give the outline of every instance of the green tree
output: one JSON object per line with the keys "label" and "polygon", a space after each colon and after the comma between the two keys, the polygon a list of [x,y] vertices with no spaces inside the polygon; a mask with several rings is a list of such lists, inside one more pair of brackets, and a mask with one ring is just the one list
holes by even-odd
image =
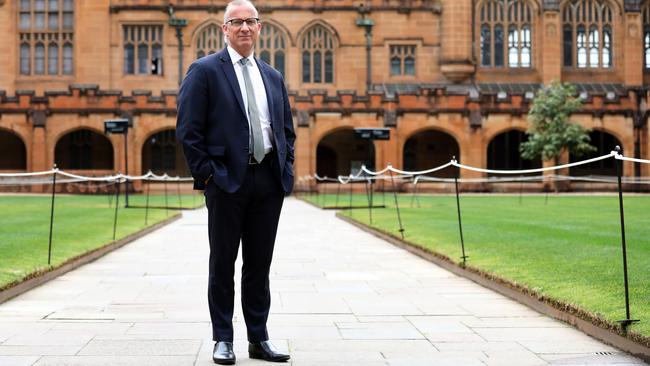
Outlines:
{"label": "green tree", "polygon": [[569,121],[570,115],[576,111],[582,104],[581,100],[574,97],[576,90],[573,85],[554,82],[549,86],[541,88],[533,101],[533,105],[528,114],[529,128],[527,132],[528,140],[520,145],[520,151],[523,158],[532,160],[540,158],[544,161],[553,160],[557,166],[560,156],[566,151],[578,157],[597,150],[590,144],[589,129]]}

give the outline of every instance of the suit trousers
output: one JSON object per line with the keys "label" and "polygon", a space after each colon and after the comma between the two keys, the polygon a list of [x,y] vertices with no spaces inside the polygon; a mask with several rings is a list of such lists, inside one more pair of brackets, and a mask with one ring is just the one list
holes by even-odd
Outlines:
{"label": "suit trousers", "polygon": [[208,292],[208,300],[213,332],[213,340],[232,342],[233,338],[234,277],[235,266],[240,240],[242,245],[242,260],[241,297],[243,313],[247,328],[247,337],[250,342],[258,342],[269,340],[266,325],[271,302],[269,283],[269,274],[277,228],[284,197],[284,193],[279,179],[274,172],[279,169],[275,152],[270,152],[263,160],[261,164],[249,165],[242,185],[235,193],[228,193],[222,190],[211,180],[205,190],[206,204],[209,213],[208,224],[210,248]]}

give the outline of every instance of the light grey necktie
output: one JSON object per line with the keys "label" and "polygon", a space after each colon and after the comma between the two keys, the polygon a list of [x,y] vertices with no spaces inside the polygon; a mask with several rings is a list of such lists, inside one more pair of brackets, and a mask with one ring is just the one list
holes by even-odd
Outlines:
{"label": "light grey necktie", "polygon": [[242,58],[239,62],[241,63],[247,97],[251,139],[250,148],[252,149],[251,153],[257,162],[260,163],[263,159],[265,155],[264,150],[264,145],[260,121],[253,87],[247,66],[249,60],[246,58]]}

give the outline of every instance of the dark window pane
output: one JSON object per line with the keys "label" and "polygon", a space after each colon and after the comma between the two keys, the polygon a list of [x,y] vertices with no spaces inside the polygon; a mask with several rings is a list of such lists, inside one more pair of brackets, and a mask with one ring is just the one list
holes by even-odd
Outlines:
{"label": "dark window pane", "polygon": [[152,48],[152,63],[151,65],[153,68],[154,62],[156,66],[156,74],[158,75],[162,75],[163,73],[163,63],[162,46],[158,44],[154,44]]}
{"label": "dark window pane", "polygon": [[313,55],[314,71],[313,83],[318,83],[322,82],[322,59],[320,51],[315,51]]}
{"label": "dark window pane", "polygon": [[415,75],[415,59],[410,56],[405,58],[404,65],[404,73],[407,75]]}
{"label": "dark window pane", "polygon": [[401,75],[401,62],[400,58],[395,56],[391,58],[390,65],[391,75]]}
{"label": "dark window pane", "polygon": [[35,47],[35,55],[34,59],[35,63],[35,74],[44,74],[45,70],[45,48],[43,44],[37,44]]}
{"label": "dark window pane", "polygon": [[63,48],[63,73],[66,74],[72,74],[73,70],[73,49],[72,45],[68,44],[66,44]]}
{"label": "dark window pane", "polygon": [[45,13],[43,12],[39,12],[34,14],[34,25],[35,29],[45,29]]}
{"label": "dark window pane", "polygon": [[29,75],[31,71],[30,68],[30,46],[27,44],[22,44],[20,48],[20,70],[21,74],[25,75]]}
{"label": "dark window pane", "polygon": [[564,27],[563,36],[564,40],[563,41],[564,45],[563,50],[563,58],[565,67],[572,67],[573,65],[572,57],[573,47],[573,36],[571,26]]}
{"label": "dark window pane", "polygon": [[285,59],[284,52],[278,50],[275,54],[275,60],[274,65],[275,69],[279,71],[283,76],[284,78],[285,74]]}
{"label": "dark window pane", "polygon": [[124,48],[124,73],[127,74],[134,74],[134,46],[132,45],[125,45]]}
{"label": "dark window pane", "polygon": [[48,54],[48,74],[53,75],[59,74],[58,73],[58,46],[55,44],[51,44],[49,45]]}
{"label": "dark window pane", "polygon": [[48,5],[48,10],[53,11],[57,11],[59,8],[59,0],[49,0]]}
{"label": "dark window pane", "polygon": [[491,34],[490,30],[488,26],[483,26],[481,32],[481,66],[491,66]]}
{"label": "dark window pane", "polygon": [[52,12],[48,14],[48,28],[51,30],[57,30],[59,26],[59,20],[58,13],[52,13]]}
{"label": "dark window pane", "polygon": [[302,62],[302,66],[303,82],[307,83],[311,82],[311,69],[310,71],[311,66],[310,53],[306,51],[304,53],[303,51]]}
{"label": "dark window pane", "polygon": [[31,13],[21,13],[20,16],[20,29],[24,29],[22,30],[29,29],[31,26]]}
{"label": "dark window pane", "polygon": [[148,45],[144,44],[140,44],[137,49],[138,55],[138,73],[141,74],[147,74],[149,73],[148,68],[149,64],[148,51]]}
{"label": "dark window pane", "polygon": [[495,66],[500,67],[504,66],[504,32],[502,26],[496,26],[494,30],[495,42],[495,47],[494,51],[495,55]]}
{"label": "dark window pane", "polygon": [[73,15],[73,13],[64,13],[63,16],[63,28],[66,29],[72,29],[73,27],[74,20]]}
{"label": "dark window pane", "polygon": [[332,83],[333,81],[333,55],[331,51],[326,51],[325,54],[325,82],[328,83]]}
{"label": "dark window pane", "polygon": [[269,51],[265,51],[267,50],[260,52],[260,58],[265,62],[269,64],[271,64],[270,54]]}

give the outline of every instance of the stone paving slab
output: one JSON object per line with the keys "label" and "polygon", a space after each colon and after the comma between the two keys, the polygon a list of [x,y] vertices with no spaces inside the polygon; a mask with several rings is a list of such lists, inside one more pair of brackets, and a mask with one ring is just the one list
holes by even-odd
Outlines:
{"label": "stone paving slab", "polygon": [[[642,361],[595,340],[565,324],[541,315],[526,307],[391,245],[336,218],[333,211],[322,211],[295,199],[287,199],[281,220],[271,274],[272,307],[268,325],[271,338],[279,349],[292,352],[291,366],[313,366],[526,365],[643,365]],[[82,365],[86,366],[211,365],[212,340],[206,299],[208,247],[206,210],[185,212],[183,218],[100,259],[0,305],[0,366]],[[235,320],[235,349],[238,365],[267,365],[262,361],[248,359],[246,331],[237,294]],[[240,262],[236,277],[236,289],[239,285]]]}

